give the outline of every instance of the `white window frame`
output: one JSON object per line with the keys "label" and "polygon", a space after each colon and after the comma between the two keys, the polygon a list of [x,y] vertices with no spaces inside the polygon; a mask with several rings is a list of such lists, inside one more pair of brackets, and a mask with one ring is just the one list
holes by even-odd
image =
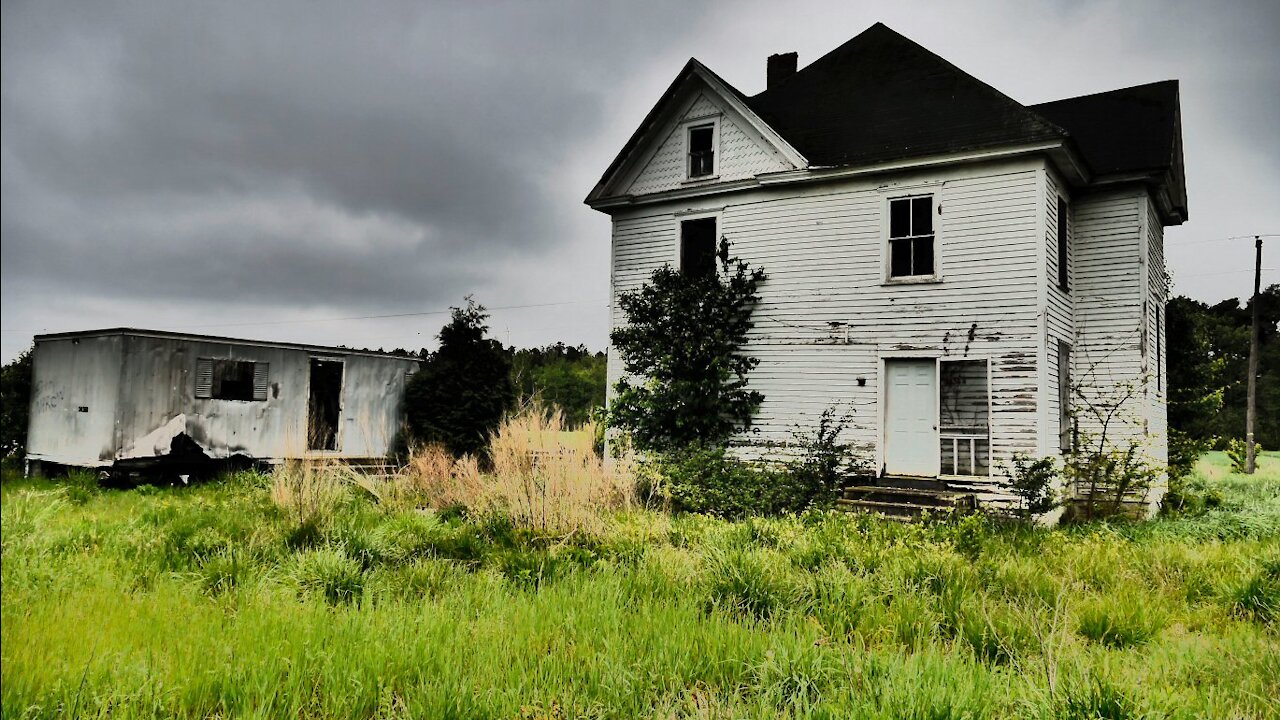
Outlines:
{"label": "white window frame", "polygon": [[[714,115],[697,118],[685,121],[681,126],[683,141],[682,145],[685,183],[698,183],[719,178],[721,164],[720,130],[720,115]],[[690,136],[693,129],[712,127],[712,170],[710,174],[694,176],[691,173]]]}
{"label": "white window frame", "polygon": [[[939,212],[941,193],[941,183],[928,183],[930,184],[906,188],[901,187],[882,192],[881,209],[881,237],[882,285],[900,285],[940,283],[943,279],[942,226],[942,216]],[[891,221],[890,217],[892,201],[908,199],[929,196],[932,200],[933,236],[933,250],[934,256],[933,275],[892,276],[892,250],[890,242]]]}

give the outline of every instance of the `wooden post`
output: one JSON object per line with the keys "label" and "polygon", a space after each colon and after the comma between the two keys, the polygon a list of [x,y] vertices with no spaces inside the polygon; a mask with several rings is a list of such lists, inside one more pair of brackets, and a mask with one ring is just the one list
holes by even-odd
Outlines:
{"label": "wooden post", "polygon": [[1262,242],[1261,236],[1255,236],[1255,245],[1256,251],[1254,293],[1252,303],[1252,319],[1250,353],[1248,363],[1246,433],[1246,456],[1245,473],[1254,474],[1256,467],[1256,448],[1254,434],[1256,415],[1256,377],[1258,373],[1260,284],[1261,274]]}

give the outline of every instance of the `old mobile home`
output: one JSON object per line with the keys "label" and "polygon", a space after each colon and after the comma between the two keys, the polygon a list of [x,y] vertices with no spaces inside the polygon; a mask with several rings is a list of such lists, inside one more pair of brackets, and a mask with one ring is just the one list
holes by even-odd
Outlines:
{"label": "old mobile home", "polygon": [[345,460],[387,457],[400,427],[405,383],[418,364],[411,358],[357,350],[130,329],[111,329],[36,336],[27,458],[30,462],[87,467],[143,467],[169,461],[244,459],[271,462],[298,457],[331,457]]}

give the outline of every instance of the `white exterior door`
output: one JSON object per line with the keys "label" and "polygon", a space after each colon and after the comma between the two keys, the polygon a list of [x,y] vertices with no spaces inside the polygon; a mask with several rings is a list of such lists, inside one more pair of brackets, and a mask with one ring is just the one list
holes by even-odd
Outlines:
{"label": "white exterior door", "polygon": [[937,415],[936,362],[931,359],[892,359],[886,361],[886,382],[887,408],[885,416],[885,474],[936,477],[939,471],[939,448]]}

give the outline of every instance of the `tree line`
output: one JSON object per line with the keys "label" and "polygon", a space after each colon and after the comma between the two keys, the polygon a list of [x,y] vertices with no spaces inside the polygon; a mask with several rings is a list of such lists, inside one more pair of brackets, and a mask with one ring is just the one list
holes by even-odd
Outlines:
{"label": "tree line", "polygon": [[[1244,438],[1247,391],[1247,379],[1253,300],[1243,303],[1233,298],[1211,305],[1182,296],[1171,298],[1166,307],[1168,390],[1168,417],[1170,428],[1190,438],[1221,448],[1230,440]],[[1257,419],[1255,434],[1257,442],[1267,449],[1280,449],[1280,335],[1280,284],[1272,284],[1259,295],[1259,374],[1257,380]]]}
{"label": "tree line", "polygon": [[[453,308],[450,321],[439,331],[439,348],[414,351],[397,348],[390,353],[418,359],[422,365],[411,380],[406,395],[407,442],[439,442],[458,454],[480,452],[506,411],[534,397],[562,411],[569,426],[581,425],[605,404],[606,353],[559,342],[536,348],[505,346],[488,336],[486,310],[468,298],[464,307]],[[0,378],[0,457],[22,457],[25,453],[32,380],[32,349],[28,349],[4,366]]]}
{"label": "tree line", "polygon": [[[582,423],[606,402],[606,354],[559,342],[539,348],[515,349],[487,336],[485,308],[468,299],[465,307],[454,308],[449,322],[440,331],[437,350],[407,351],[399,348],[392,353],[418,358],[423,363],[408,392],[407,413],[413,438],[442,442],[459,453],[476,451],[507,410],[534,394],[563,411],[570,425]],[[1244,435],[1247,369],[1253,301],[1226,300],[1212,305],[1180,295],[1166,303],[1169,426],[1175,443],[1180,436],[1219,447]],[[1280,285],[1270,285],[1260,296],[1260,351],[1256,439],[1266,449],[1280,448],[1280,296]],[[31,350],[5,365],[0,378],[0,450],[4,456],[20,456],[24,453],[31,385]],[[651,336],[636,344],[635,356],[644,358],[642,347],[658,341]],[[671,427],[694,427],[697,423],[687,418]],[[732,413],[712,418],[722,423]]]}

